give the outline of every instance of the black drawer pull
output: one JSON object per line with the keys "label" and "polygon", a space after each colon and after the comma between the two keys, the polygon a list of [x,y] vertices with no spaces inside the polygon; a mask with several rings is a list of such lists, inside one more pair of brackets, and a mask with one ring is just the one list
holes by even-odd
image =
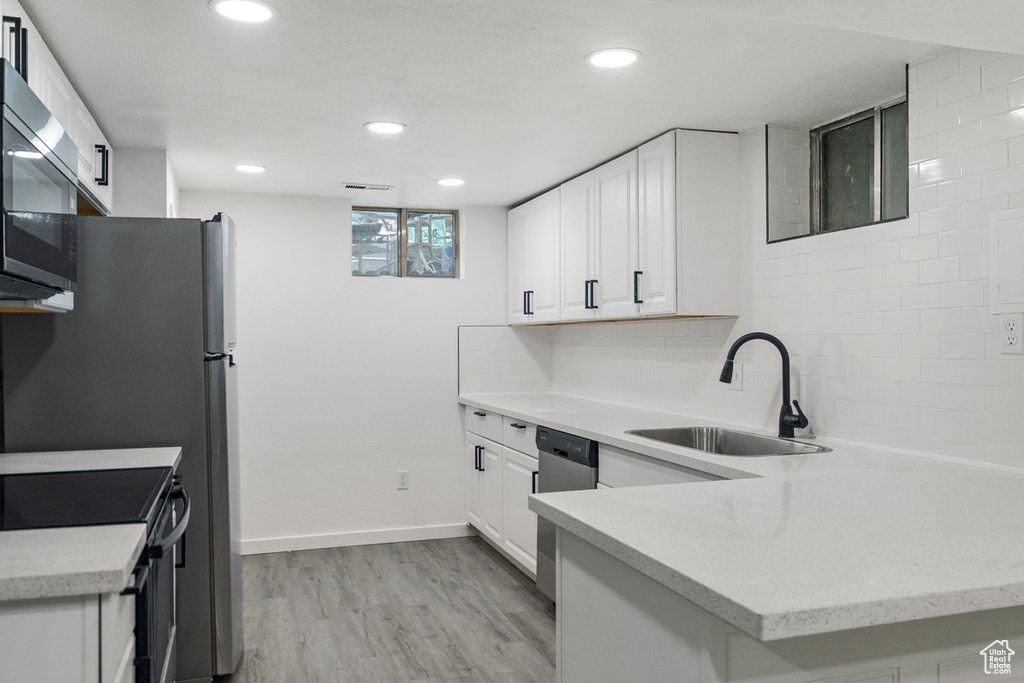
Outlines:
{"label": "black drawer pull", "polygon": [[527,425],[518,423],[511,423],[511,427],[518,429],[526,429]]}
{"label": "black drawer pull", "polygon": [[643,301],[640,297],[640,292],[639,281],[642,271],[634,271],[634,292],[633,303],[642,305]]}
{"label": "black drawer pull", "polygon": [[486,417],[487,413],[479,411],[475,411],[474,410],[473,415],[481,417]]}
{"label": "black drawer pull", "polygon": [[532,494],[537,494],[537,483],[539,472],[537,471],[532,471]]}

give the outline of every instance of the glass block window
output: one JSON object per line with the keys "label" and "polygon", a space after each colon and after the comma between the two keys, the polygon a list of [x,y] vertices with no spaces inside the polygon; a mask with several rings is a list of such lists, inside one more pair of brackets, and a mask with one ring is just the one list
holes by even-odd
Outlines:
{"label": "glass block window", "polygon": [[362,276],[428,277],[457,277],[458,250],[458,215],[456,211],[402,209],[352,208],[352,274]]}

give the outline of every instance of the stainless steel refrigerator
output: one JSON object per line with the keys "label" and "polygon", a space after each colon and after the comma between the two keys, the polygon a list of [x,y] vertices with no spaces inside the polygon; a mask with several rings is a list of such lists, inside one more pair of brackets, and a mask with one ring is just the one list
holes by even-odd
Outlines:
{"label": "stainless steel refrigerator", "polygon": [[193,511],[177,585],[177,680],[198,681],[235,671],[242,647],[238,448],[237,373],[232,355],[235,347],[235,227],[230,219],[220,214],[212,220],[80,217],[78,231],[79,286],[73,311],[65,314],[5,314],[0,318],[5,452],[160,446],[181,446],[183,450],[179,472],[192,499]]}

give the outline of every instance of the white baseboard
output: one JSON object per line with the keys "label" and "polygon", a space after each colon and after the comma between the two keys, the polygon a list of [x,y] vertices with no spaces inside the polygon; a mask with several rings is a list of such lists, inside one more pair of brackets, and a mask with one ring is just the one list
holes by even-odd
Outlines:
{"label": "white baseboard", "polygon": [[476,529],[467,524],[446,525],[363,531],[290,537],[244,540],[240,542],[240,551],[242,555],[249,555],[351,546],[463,537],[477,535]]}

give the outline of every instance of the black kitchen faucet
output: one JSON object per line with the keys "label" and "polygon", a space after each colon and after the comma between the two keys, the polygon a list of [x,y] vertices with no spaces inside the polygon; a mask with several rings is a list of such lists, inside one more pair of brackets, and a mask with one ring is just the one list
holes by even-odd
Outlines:
{"label": "black kitchen faucet", "polygon": [[779,350],[782,360],[782,404],[779,420],[779,438],[794,438],[794,428],[804,429],[809,425],[808,420],[801,410],[797,401],[793,399],[791,408],[790,383],[790,363],[789,354],[784,344],[775,336],[761,332],[754,332],[743,335],[735,341],[729,351],[720,376],[720,381],[724,383],[731,383],[735,354],[742,345],[751,340],[762,340],[770,342]]}

